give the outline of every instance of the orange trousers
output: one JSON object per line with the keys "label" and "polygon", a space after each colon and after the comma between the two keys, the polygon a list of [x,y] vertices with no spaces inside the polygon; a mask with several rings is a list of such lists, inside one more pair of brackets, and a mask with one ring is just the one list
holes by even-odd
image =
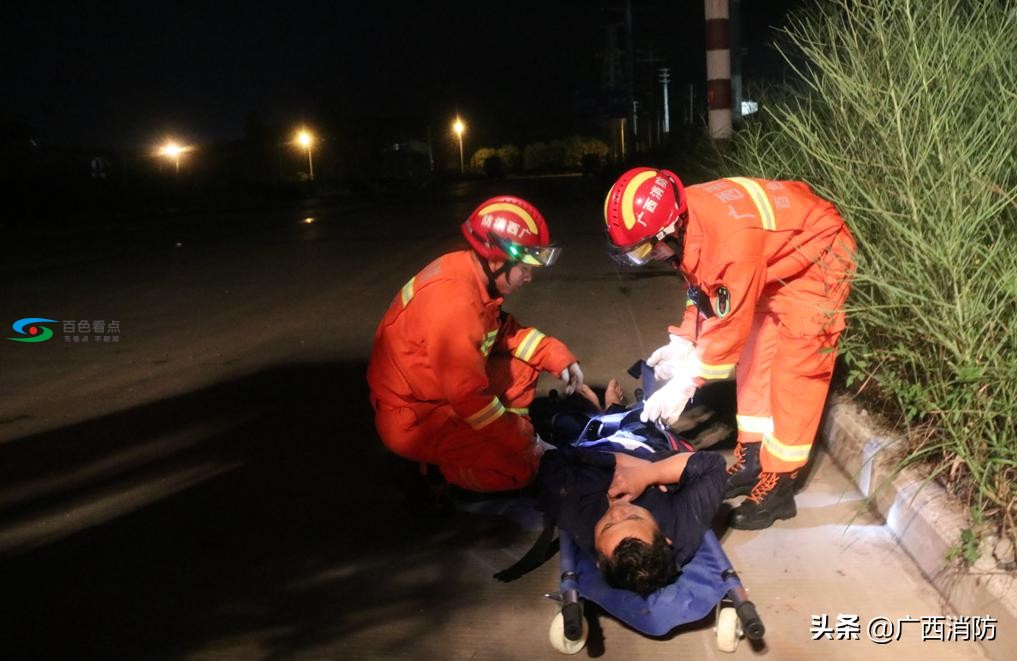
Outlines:
{"label": "orange trousers", "polygon": [[396,407],[375,400],[375,423],[382,440],[389,450],[407,459],[438,466],[447,482],[472,491],[501,491],[521,488],[533,480],[539,466],[539,458],[534,454],[533,431],[527,409],[534,399],[539,370],[509,355],[499,355],[488,358],[487,371],[490,392],[498,397],[507,410],[506,416],[479,430],[473,428],[446,403],[418,402]]}
{"label": "orange trousers", "polygon": [[855,243],[845,229],[824,256],[794,279],[768,286],[756,307],[752,329],[737,366],[738,442],[743,443],[763,443],[760,454],[762,470],[766,472],[789,472],[799,469],[807,463],[823,411],[836,359],[836,347],[844,325],[844,306],[854,269]]}

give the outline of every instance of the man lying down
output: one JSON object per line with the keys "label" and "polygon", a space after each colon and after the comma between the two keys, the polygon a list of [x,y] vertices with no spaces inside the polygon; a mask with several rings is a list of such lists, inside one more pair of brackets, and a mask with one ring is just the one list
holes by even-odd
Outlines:
{"label": "man lying down", "polygon": [[[544,453],[537,476],[538,507],[555,520],[560,530],[596,561],[609,586],[631,590],[645,597],[676,580],[681,567],[692,558],[721,503],[727,478],[725,462],[721,454],[706,451],[678,452],[661,432],[639,420],[639,409],[627,412],[615,403],[621,394],[614,380],[607,390],[608,413],[616,412],[612,424],[589,423],[574,446],[561,445]],[[564,423],[576,427],[575,418]]]}

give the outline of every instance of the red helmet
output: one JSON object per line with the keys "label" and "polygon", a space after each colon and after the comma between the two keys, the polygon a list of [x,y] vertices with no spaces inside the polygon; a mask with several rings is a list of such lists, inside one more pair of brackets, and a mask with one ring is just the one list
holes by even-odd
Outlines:
{"label": "red helmet", "polygon": [[687,204],[684,188],[679,178],[672,171],[641,167],[628,170],[614,183],[605,200],[604,213],[607,232],[613,248],[612,257],[627,264],[642,265],[648,262],[654,245],[663,238],[674,233],[687,218]]}
{"label": "red helmet", "polygon": [[487,200],[478,207],[461,226],[463,235],[475,251],[484,259],[503,259],[509,262],[519,262],[535,266],[552,266],[560,254],[560,248],[551,242],[548,227],[542,215],[534,206],[522,199],[512,196],[499,196]]}

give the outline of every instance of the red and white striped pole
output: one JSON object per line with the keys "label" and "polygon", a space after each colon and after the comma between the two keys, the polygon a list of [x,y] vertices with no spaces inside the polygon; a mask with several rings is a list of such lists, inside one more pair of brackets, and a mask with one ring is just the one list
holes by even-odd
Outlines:
{"label": "red and white striped pole", "polygon": [[709,113],[709,131],[711,139],[729,139],[732,133],[730,40],[728,0],[705,0],[705,13],[707,77],[707,94]]}

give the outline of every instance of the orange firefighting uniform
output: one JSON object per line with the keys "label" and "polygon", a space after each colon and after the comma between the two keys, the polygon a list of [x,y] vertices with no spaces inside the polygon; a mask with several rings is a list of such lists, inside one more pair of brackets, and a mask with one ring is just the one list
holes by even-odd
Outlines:
{"label": "orange firefighting uniform", "polygon": [[854,269],[855,242],[835,206],[815,195],[805,183],[731,177],[687,188],[689,215],[681,268],[691,289],[682,325],[668,330],[695,343],[696,384],[730,377],[736,368],[738,439],[741,443],[762,442],[761,465],[765,472],[790,472],[806,464],[817,431],[835,361],[837,340],[845,326],[843,308]]}
{"label": "orange firefighting uniform", "polygon": [[396,454],[414,461],[437,464],[448,482],[477,492],[516,489],[531,481],[540,462],[534,453],[534,431],[526,410],[534,398],[536,382],[542,369],[557,375],[577,359],[563,343],[532,328],[521,327],[512,316],[500,309],[504,298],[492,298],[487,291],[487,278],[470,250],[444,254],[410,279],[395,297],[377,329],[367,375],[377,430],[385,445]]}

